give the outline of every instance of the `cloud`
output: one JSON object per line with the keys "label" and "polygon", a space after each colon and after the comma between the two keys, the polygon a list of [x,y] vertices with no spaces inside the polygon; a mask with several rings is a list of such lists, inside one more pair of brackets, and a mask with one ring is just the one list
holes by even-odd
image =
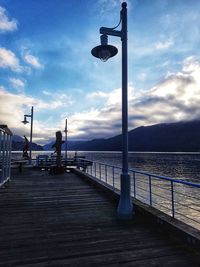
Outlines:
{"label": "cloud", "polygon": [[39,69],[45,67],[40,63],[38,58],[32,55],[28,52],[27,51],[24,55],[24,58],[25,62],[32,66],[34,68]]}
{"label": "cloud", "polygon": [[26,82],[22,80],[14,78],[10,78],[9,81],[14,88],[24,88],[26,84]]}
{"label": "cloud", "polygon": [[[57,108],[62,108],[70,105],[67,101],[71,101],[69,97],[63,94],[60,94],[60,98],[55,100],[53,96],[49,101],[49,99],[45,102],[44,100],[33,97],[28,96],[23,93],[16,94],[8,92],[3,86],[0,86],[0,97],[1,101],[0,110],[0,124],[6,124],[10,127],[14,134],[22,135],[26,134],[29,135],[30,129],[30,125],[24,126],[21,122],[25,114],[29,112],[31,106],[34,106],[34,114],[38,114],[44,113],[44,112],[48,113],[53,114]],[[56,121],[54,118],[51,127],[48,119],[40,121],[36,119],[34,115],[34,138],[38,137],[37,140],[42,142],[51,138],[55,135],[55,131],[59,130],[59,124],[58,117]]]}
{"label": "cloud", "polygon": [[[117,88],[119,89],[115,89],[110,92],[105,92],[99,91],[90,93],[86,95],[86,98],[93,100],[102,99],[106,99],[104,100],[105,104],[106,105],[110,106],[111,105],[119,104],[121,103],[121,99],[122,93],[121,88]],[[135,97],[134,94],[134,89],[130,83],[128,87],[129,100],[131,100]]]}
{"label": "cloud", "polygon": [[155,43],[155,49],[158,50],[165,50],[173,46],[174,42],[172,40],[168,40],[164,42],[159,42]]}
{"label": "cloud", "polygon": [[136,77],[141,81],[145,81],[147,77],[146,73],[141,73]]}
{"label": "cloud", "polygon": [[[182,120],[191,120],[200,118],[200,62],[197,57],[192,56],[185,59],[182,64],[182,68],[178,72],[169,74],[161,81],[147,91],[139,92],[129,83],[129,129],[145,125],[168,122],[174,122]],[[17,95],[10,93],[4,88],[0,86],[0,96],[1,100],[0,113],[1,123],[7,124],[18,133],[24,133],[24,129],[20,122],[25,112],[33,105],[35,110],[41,114],[43,111],[51,114],[48,119],[42,122],[34,119],[34,134],[38,141],[44,142],[49,138],[55,135],[55,130],[64,128],[65,123],[63,114],[66,107],[74,103],[69,95],[64,94],[58,91],[55,93],[44,89],[43,93],[46,97],[45,101],[33,97],[29,97],[24,94]],[[96,108],[94,104],[90,109],[83,112],[76,112],[68,115],[69,138],[86,140],[98,138],[106,138],[114,136],[121,133],[121,89],[119,88],[108,92],[104,92],[100,90],[87,95],[85,100],[93,102],[93,99],[99,98],[103,102],[103,106]],[[56,110],[60,110],[62,113],[56,120],[52,117]],[[27,128],[28,133],[31,127]]]}
{"label": "cloud", "polygon": [[[169,75],[148,91],[142,92],[134,96],[135,89],[129,85],[130,96],[129,101],[129,129],[145,125],[168,122],[174,122],[184,120],[200,119],[200,78],[200,61],[195,57],[188,57],[183,61],[182,68],[179,72]],[[87,112],[73,114],[69,119],[69,124],[72,129],[71,137],[77,138],[92,139],[99,137],[111,137],[121,133],[121,103],[120,89],[116,89],[106,94],[106,93],[99,91],[90,95],[90,97],[94,97],[105,98],[105,104],[103,108],[96,109],[92,108]]]}
{"label": "cloud", "polygon": [[8,68],[15,72],[21,72],[23,71],[23,67],[21,67],[18,59],[15,54],[11,51],[6,49],[7,48],[0,47],[0,68],[1,68],[5,69]]}
{"label": "cloud", "polygon": [[15,19],[9,19],[7,14],[6,9],[0,6],[0,32],[7,32],[17,30],[17,20]]}
{"label": "cloud", "polygon": [[[122,0],[108,0],[110,1],[104,0],[98,0],[97,2],[97,6],[99,13],[100,16],[104,19],[109,19],[114,16],[114,17],[118,16],[119,18],[119,14],[121,7],[122,2],[125,2]],[[132,5],[131,1],[127,0],[128,9],[131,10]],[[112,14],[112,16],[109,15]]]}
{"label": "cloud", "polygon": [[44,90],[43,89],[42,93],[47,96],[51,96],[53,94],[51,92]]}

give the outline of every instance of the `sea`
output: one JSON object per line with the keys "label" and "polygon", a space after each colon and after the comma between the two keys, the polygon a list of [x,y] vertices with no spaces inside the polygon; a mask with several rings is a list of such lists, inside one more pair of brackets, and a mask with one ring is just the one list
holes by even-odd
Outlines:
{"label": "sea", "polygon": [[[149,172],[155,174],[183,180],[200,182],[200,152],[186,152],[188,153],[180,152],[129,152],[128,157],[129,169],[133,168],[139,170]],[[73,158],[76,152],[78,156],[85,156],[85,158],[90,160],[117,166],[121,166],[122,158],[122,153],[113,151],[86,151],[82,152],[68,151],[66,157]],[[35,159],[37,155],[44,155],[42,154],[52,155],[54,151],[33,151],[31,156]],[[12,158],[22,158],[22,152],[12,151]],[[65,156],[65,150],[61,153]]]}

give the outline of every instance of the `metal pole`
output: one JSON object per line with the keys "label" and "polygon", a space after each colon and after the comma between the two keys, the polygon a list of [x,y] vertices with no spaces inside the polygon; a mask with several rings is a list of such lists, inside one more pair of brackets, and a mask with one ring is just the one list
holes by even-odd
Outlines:
{"label": "metal pole", "polygon": [[122,163],[121,186],[121,193],[117,211],[119,218],[124,219],[128,219],[132,217],[133,213],[133,207],[131,199],[130,186],[130,177],[128,173],[128,96],[127,83],[128,79],[127,56],[127,4],[124,2],[122,5],[121,15],[122,23],[121,37],[122,43]]}
{"label": "metal pole", "polygon": [[31,119],[31,123],[30,136],[30,143],[29,158],[29,164],[32,164],[32,141],[33,127],[33,107],[32,105],[31,112],[31,117],[30,115]]}
{"label": "metal pole", "polygon": [[[66,121],[65,126],[65,160],[67,160],[67,147],[68,149],[67,144],[67,130],[68,132],[67,127],[67,118],[66,120],[65,123]],[[67,163],[66,162],[66,164],[67,164]]]}

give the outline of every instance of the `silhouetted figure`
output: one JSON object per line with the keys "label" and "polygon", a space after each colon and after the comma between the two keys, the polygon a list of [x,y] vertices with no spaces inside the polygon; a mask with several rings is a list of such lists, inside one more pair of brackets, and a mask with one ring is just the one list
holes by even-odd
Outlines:
{"label": "silhouetted figure", "polygon": [[25,144],[24,142],[23,153],[23,158],[25,159],[29,159],[28,153],[29,147],[29,142],[26,136],[24,134],[24,140]]}
{"label": "silhouetted figure", "polygon": [[55,152],[53,153],[57,153],[56,162],[57,166],[60,167],[61,165],[61,151],[62,143],[63,145],[64,141],[62,141],[62,135],[61,131],[57,131],[56,134],[56,140],[55,144],[53,144],[52,148],[55,148]]}
{"label": "silhouetted figure", "polygon": [[64,141],[62,141],[62,135],[61,131],[57,131],[56,134],[56,141],[52,146],[52,148],[55,148],[55,152],[53,153],[57,153],[56,158],[56,168],[52,167],[50,173],[51,174],[57,174],[62,173],[64,172],[64,168],[61,165],[61,153],[62,143],[63,145]]}

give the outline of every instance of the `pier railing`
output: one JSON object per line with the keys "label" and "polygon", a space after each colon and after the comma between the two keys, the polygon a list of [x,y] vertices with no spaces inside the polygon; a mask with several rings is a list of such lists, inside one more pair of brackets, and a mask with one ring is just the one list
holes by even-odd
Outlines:
{"label": "pier railing", "polygon": [[0,125],[0,186],[10,179],[11,169],[11,156],[12,138],[12,133],[6,125]]}
{"label": "pier railing", "polygon": [[[200,184],[182,180],[175,179],[146,172],[141,171],[134,169],[129,169],[129,171],[131,182],[131,195],[142,202],[161,211],[194,227],[200,229]],[[97,162],[87,161],[93,163],[93,164],[87,166],[86,171],[88,174],[98,179],[113,188],[113,190],[120,189],[120,176],[122,171],[121,167],[111,165],[103,163]]]}

